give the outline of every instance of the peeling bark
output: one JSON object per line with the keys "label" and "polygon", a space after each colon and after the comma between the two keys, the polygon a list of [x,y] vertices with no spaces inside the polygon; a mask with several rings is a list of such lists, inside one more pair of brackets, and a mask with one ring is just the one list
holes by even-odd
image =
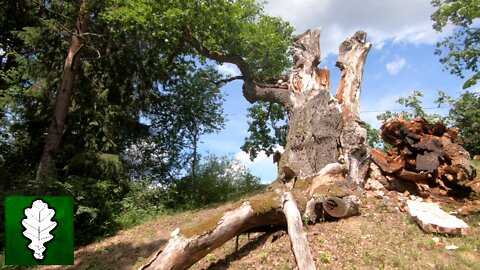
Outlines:
{"label": "peeling bark", "polygon": [[[359,102],[364,63],[371,45],[365,42],[366,33],[360,31],[341,44],[338,64],[342,71],[342,80],[337,94],[339,101],[330,94],[330,72],[326,69],[317,68],[321,58],[319,38],[320,29],[309,30],[295,37],[292,52],[295,68],[290,74],[264,81],[257,81],[246,61],[240,57],[209,50],[193,34],[189,29],[185,27],[182,38],[200,54],[221,63],[229,63],[237,65],[242,74],[244,95],[248,102],[264,101],[278,103],[284,106],[289,115],[289,126],[284,153],[275,157],[278,162],[278,178],[280,185],[270,203],[274,202],[276,206],[268,211],[257,211],[251,206],[255,204],[252,199],[248,200],[241,206],[225,213],[220,222],[209,231],[195,235],[189,238],[183,236],[181,231],[175,233],[165,249],[142,269],[186,269],[208,253],[228,240],[246,231],[267,225],[287,225],[293,251],[299,269],[316,269],[308,244],[301,217],[301,212],[305,212],[304,217],[312,222],[325,213],[336,218],[349,216],[358,214],[360,201],[352,194],[351,190],[362,186],[369,167],[369,154],[366,143],[366,132],[359,124]],[[261,205],[266,202],[256,203]]]}
{"label": "peeling bark", "polygon": [[371,47],[371,43],[366,43],[366,33],[362,31],[357,31],[354,36],[344,41],[339,48],[339,56],[336,65],[342,70],[342,76],[337,93],[337,97],[341,108],[344,125],[340,140],[346,164],[348,168],[348,174],[347,178],[351,182],[362,187],[369,165],[369,154],[367,149],[366,130],[360,126],[360,104],[361,84],[365,61]]}

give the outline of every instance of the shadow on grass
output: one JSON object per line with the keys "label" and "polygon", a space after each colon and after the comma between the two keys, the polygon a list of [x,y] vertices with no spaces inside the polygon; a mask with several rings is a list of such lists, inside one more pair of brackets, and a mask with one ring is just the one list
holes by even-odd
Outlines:
{"label": "shadow on grass", "polygon": [[75,253],[75,265],[62,267],[62,269],[103,269],[122,270],[133,269],[140,266],[145,260],[147,258],[160,248],[164,246],[169,241],[165,239],[161,239],[150,242],[133,245],[131,243],[125,242],[113,243],[107,246],[94,249],[92,248],[85,250],[80,250]]}
{"label": "shadow on grass", "polygon": [[234,261],[239,260],[248,255],[249,253],[265,243],[271,235],[272,235],[277,231],[270,231],[272,232],[267,232],[250,241],[239,249],[228,255],[223,259],[217,261],[217,262],[211,264],[206,270],[219,270],[228,269],[230,263]]}

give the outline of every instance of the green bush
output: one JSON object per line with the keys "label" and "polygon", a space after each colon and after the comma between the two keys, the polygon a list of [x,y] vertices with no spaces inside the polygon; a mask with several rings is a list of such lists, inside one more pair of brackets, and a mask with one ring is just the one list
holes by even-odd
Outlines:
{"label": "green bush", "polygon": [[174,187],[175,191],[177,206],[187,208],[192,208],[201,207],[209,204],[225,202],[260,189],[262,186],[259,178],[254,176],[243,166],[237,161],[225,157],[209,156],[200,165],[196,174],[186,176],[179,180]]}
{"label": "green bush", "polygon": [[128,228],[142,223],[146,221],[151,220],[167,212],[165,205],[169,200],[169,191],[154,185],[143,182],[132,182],[130,185],[130,192],[125,196],[121,202],[122,211],[115,219],[121,228]]}

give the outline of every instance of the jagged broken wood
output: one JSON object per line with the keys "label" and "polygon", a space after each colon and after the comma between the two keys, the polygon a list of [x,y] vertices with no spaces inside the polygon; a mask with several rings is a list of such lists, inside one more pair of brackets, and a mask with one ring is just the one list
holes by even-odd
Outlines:
{"label": "jagged broken wood", "polygon": [[437,204],[433,203],[422,202],[410,200],[408,202],[407,200],[408,212],[411,220],[415,221],[424,231],[428,232],[445,234],[460,235],[466,235],[469,231],[469,226],[462,220],[458,219],[458,218],[443,211]]}
{"label": "jagged broken wood", "polygon": [[[385,122],[381,128],[382,139],[394,147],[387,153],[375,149],[371,150],[372,160],[381,170],[384,174],[375,172],[376,168],[371,166],[370,171],[370,177],[381,182],[389,190],[398,190],[406,187],[401,181],[411,182],[409,187],[414,187],[414,193],[421,192],[426,196],[433,192],[442,195],[450,195],[467,198],[472,190],[466,184],[476,177],[476,169],[471,163],[469,153],[455,141],[458,133],[457,127],[448,129],[441,123],[432,124],[422,118],[417,118],[410,121],[400,118]],[[385,181],[385,174],[389,180]],[[391,180],[395,179],[395,184]]]}
{"label": "jagged broken wood", "polygon": [[[255,210],[252,206],[253,199],[248,199],[240,206],[225,213],[218,224],[203,233],[198,233],[187,237],[182,230],[173,235],[166,248],[141,269],[186,269],[207,254],[230,239],[253,228],[273,224],[287,226],[298,269],[315,269],[314,261],[311,255],[300,215],[306,211],[306,203],[310,209],[322,207],[334,217],[344,217],[358,213],[359,200],[350,193],[362,187],[370,162],[370,157],[366,143],[366,131],[360,126],[359,111],[359,100],[364,64],[371,44],[366,42],[366,33],[360,30],[352,37],[344,41],[340,47],[337,65],[342,71],[342,77],[337,94],[339,101],[330,92],[330,73],[328,69],[318,67],[321,59],[320,46],[320,29],[309,30],[295,37],[292,52],[295,68],[291,73],[266,81],[258,81],[247,62],[241,57],[211,50],[186,27],[183,31],[183,40],[200,54],[217,62],[234,64],[239,68],[243,82],[243,94],[248,102],[266,101],[282,104],[288,114],[289,124],[284,154],[277,156],[278,164],[278,182],[280,186],[275,193],[266,194],[267,205],[275,205],[271,210]],[[339,186],[341,196],[335,191]],[[314,200],[323,196],[325,200]]]}

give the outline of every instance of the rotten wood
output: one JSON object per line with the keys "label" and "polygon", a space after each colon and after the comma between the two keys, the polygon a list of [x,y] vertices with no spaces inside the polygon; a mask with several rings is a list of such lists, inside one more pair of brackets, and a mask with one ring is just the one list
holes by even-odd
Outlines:
{"label": "rotten wood", "polygon": [[359,186],[363,185],[370,161],[369,157],[369,153],[367,149],[366,130],[360,126],[360,103],[361,85],[365,61],[372,44],[366,41],[366,33],[362,31],[357,31],[352,37],[344,41],[340,46],[338,59],[336,64],[342,72],[341,80],[337,92],[337,97],[341,108],[344,125],[340,139],[343,153],[348,170],[347,179],[351,182]]}
{"label": "rotten wood", "polygon": [[[460,145],[456,141],[459,130],[455,128],[448,129],[440,123],[432,124],[422,118],[417,118],[410,121],[399,118],[384,123],[381,128],[381,136],[384,141],[395,147],[386,154],[379,150],[371,150],[373,162],[391,179],[395,179],[395,183],[388,181],[384,186],[388,189],[404,189],[400,181],[408,181],[417,185],[417,190],[425,191],[424,195],[434,192],[436,188],[444,191],[440,194],[454,194],[467,197],[472,190],[468,187],[468,182],[474,179],[476,175],[475,167],[471,164],[468,152]],[[370,177],[374,178],[379,176],[373,176],[374,171],[370,169]]]}
{"label": "rotten wood", "polygon": [[334,197],[328,197],[324,199],[322,203],[326,213],[333,217],[339,218],[343,218],[352,216],[360,214],[359,209],[360,201],[357,196],[353,195],[349,195],[342,198]]}
{"label": "rotten wood", "polygon": [[[330,92],[330,71],[318,67],[321,59],[320,46],[320,29],[309,30],[295,37],[292,52],[295,68],[291,73],[263,81],[258,81],[246,61],[238,56],[210,50],[187,27],[183,29],[183,40],[200,54],[221,63],[230,63],[236,65],[242,74],[244,96],[248,102],[264,101],[282,104],[288,113],[289,125],[284,153],[275,156],[278,168],[278,183],[281,187],[276,189],[278,204],[274,211],[255,213],[248,200],[242,206],[227,212],[216,226],[207,232],[188,237],[182,236],[182,230],[176,233],[162,252],[143,269],[185,269],[228,240],[250,229],[273,224],[287,225],[293,251],[299,269],[316,269],[309,248],[300,213],[304,211],[295,200],[297,199],[302,208],[310,208],[311,219],[316,220],[312,208],[324,207],[324,211],[335,217],[347,217],[358,213],[359,200],[343,191],[362,186],[369,168],[370,156],[366,143],[366,131],[360,126],[359,111],[359,101],[364,65],[371,44],[366,42],[366,32],[359,31],[341,45],[337,64],[343,72],[337,100]],[[337,197],[331,195],[338,185],[342,185],[341,192],[346,194]],[[301,191],[298,186],[304,186]],[[326,187],[327,184],[335,188]]]}
{"label": "rotten wood", "polygon": [[271,211],[260,214],[256,213],[249,202],[244,202],[240,207],[226,212],[213,230],[200,235],[196,235],[189,238],[182,235],[182,232],[179,228],[172,233],[172,237],[161,253],[147,264],[140,269],[173,270],[178,270],[187,269],[216,248],[243,232],[256,227],[260,227],[266,225],[285,225],[285,217],[279,212]]}

